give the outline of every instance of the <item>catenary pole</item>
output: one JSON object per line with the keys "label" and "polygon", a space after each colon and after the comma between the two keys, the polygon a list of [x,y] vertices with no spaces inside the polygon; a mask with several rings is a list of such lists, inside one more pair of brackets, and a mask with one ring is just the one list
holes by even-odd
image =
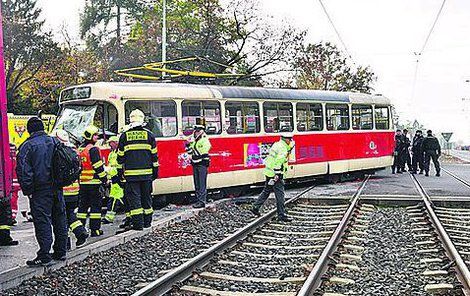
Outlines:
{"label": "catenary pole", "polygon": [[[162,23],[163,21],[162,28],[162,58],[163,68],[165,68],[166,58],[166,54],[167,34],[166,15],[166,0],[162,0],[163,2],[163,12]],[[166,74],[167,73],[163,72],[162,73],[163,79]]]}
{"label": "catenary pole", "polygon": [[5,78],[3,46],[3,35],[1,7],[1,1],[0,3],[0,198],[2,198],[9,195],[11,191],[12,177],[12,171],[10,153],[9,140],[7,116],[7,102]]}

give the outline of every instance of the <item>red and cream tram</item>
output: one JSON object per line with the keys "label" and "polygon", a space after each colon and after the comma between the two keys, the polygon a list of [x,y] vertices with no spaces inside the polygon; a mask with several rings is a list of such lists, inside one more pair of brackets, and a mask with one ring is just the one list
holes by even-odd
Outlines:
{"label": "red and cream tram", "polygon": [[210,189],[252,185],[263,181],[263,161],[271,144],[279,139],[279,132],[294,132],[295,152],[291,154],[289,178],[299,178],[323,175],[332,175],[362,171],[374,171],[391,165],[394,141],[390,102],[386,97],[355,93],[308,90],[298,90],[163,83],[93,83],[67,88],[61,92],[60,112],[55,125],[66,130],[79,140],[85,128],[92,123],[102,128],[106,135],[116,134],[125,127],[130,112],[137,107],[146,114],[149,129],[156,135],[160,164],[160,178],[154,182],[154,195],[193,191],[192,172],[189,156],[185,153],[184,136],[190,134],[193,124],[204,124],[212,144],[210,173],[207,184]]}

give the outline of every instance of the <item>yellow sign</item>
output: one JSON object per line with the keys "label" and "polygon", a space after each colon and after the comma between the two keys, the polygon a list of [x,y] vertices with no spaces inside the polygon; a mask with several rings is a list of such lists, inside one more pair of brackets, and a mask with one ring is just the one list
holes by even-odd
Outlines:
{"label": "yellow sign", "polygon": [[[9,139],[10,143],[14,143],[17,148],[29,137],[26,126],[27,126],[27,121],[34,116],[26,115],[15,115],[11,113],[8,113],[8,121]],[[45,127],[45,132],[51,132],[55,122],[56,116],[54,115],[42,115],[42,119]]]}

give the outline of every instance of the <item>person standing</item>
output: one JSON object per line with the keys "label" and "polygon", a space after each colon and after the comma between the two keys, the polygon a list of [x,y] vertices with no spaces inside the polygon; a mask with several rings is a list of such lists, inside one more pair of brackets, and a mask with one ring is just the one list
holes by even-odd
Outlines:
{"label": "person standing", "polygon": [[195,208],[204,208],[207,201],[207,181],[208,169],[210,165],[210,158],[209,154],[211,147],[210,141],[205,132],[205,125],[195,125],[192,138],[186,145],[186,150],[191,156],[191,162],[193,170],[193,178],[197,202],[192,206]]}
{"label": "person standing", "polygon": [[424,162],[425,176],[429,176],[430,164],[430,160],[432,159],[436,172],[436,176],[439,177],[440,175],[440,166],[438,158],[440,157],[441,153],[441,148],[439,142],[436,137],[433,137],[432,130],[427,130],[427,137],[423,139],[422,148],[424,152]]}
{"label": "person standing", "polygon": [[[67,224],[70,230],[75,236],[77,240],[76,247],[82,247],[86,242],[89,235],[81,221],[78,220],[75,211],[78,207],[79,195],[79,184],[77,179],[75,182],[70,185],[63,188],[63,192],[65,203],[66,208],[66,212]],[[73,148],[75,151],[76,149],[73,144],[70,142],[68,133],[65,130],[59,129],[55,133],[55,137],[65,145]],[[67,249],[70,250],[71,246],[70,237],[68,237],[67,244]]]}
{"label": "person standing", "polygon": [[[44,125],[40,118],[36,117],[31,117],[27,123],[27,130],[31,136],[20,146],[17,161],[17,168],[16,168],[18,180],[24,195],[29,196],[30,207],[34,225],[36,238],[40,248],[35,259],[26,261],[28,266],[46,266],[51,264],[52,259],[57,260],[65,260],[66,256],[67,232],[67,228],[65,204],[61,188],[56,188],[53,183],[51,171],[54,147],[58,142],[44,132]],[[52,232],[54,232],[53,254],[51,256],[50,251],[53,240]]]}
{"label": "person standing", "polygon": [[269,151],[269,153],[265,160],[265,167],[264,174],[266,178],[264,189],[252,207],[252,212],[259,217],[260,213],[259,210],[268,198],[271,192],[274,192],[276,200],[278,220],[287,222],[290,221],[285,210],[285,204],[284,179],[287,173],[289,156],[291,151],[293,148],[293,140],[292,142],[293,135],[290,133],[281,134],[281,139],[277,142],[273,144]]}
{"label": "person standing", "polygon": [[412,148],[412,169],[411,173],[416,174],[418,170],[418,166],[420,170],[419,174],[422,174],[424,170],[424,166],[423,161],[424,159],[422,145],[424,138],[421,130],[417,130],[413,139]]}
{"label": "person standing", "polygon": [[118,167],[118,178],[124,177],[126,181],[124,194],[129,204],[133,230],[142,230],[151,226],[153,212],[152,201],[152,181],[158,177],[158,169],[159,167],[156,140],[152,132],[144,128],[145,124],[144,122],[145,116],[141,110],[135,109],[130,114],[130,122],[129,129],[121,134],[119,140],[117,156]]}
{"label": "person standing", "polygon": [[397,130],[395,134],[395,141],[394,154],[393,152],[394,157],[392,167],[392,174],[396,174],[395,173],[401,174],[402,173],[401,168],[402,155],[401,153],[403,149],[403,140],[401,130]]}
{"label": "person standing", "polygon": [[408,136],[408,130],[406,129],[404,129],[402,135],[403,148],[402,149],[402,161],[401,159],[402,172],[405,172],[405,163],[407,166],[408,170],[412,170],[412,165],[411,160],[410,153],[409,149],[411,144],[410,140]]}
{"label": "person standing", "polygon": [[12,214],[10,200],[7,195],[0,197],[0,246],[13,246],[18,245],[19,241],[12,239],[10,232],[13,219],[12,218]]}
{"label": "person standing", "polygon": [[107,177],[99,148],[95,146],[98,139],[98,128],[94,126],[89,126],[84,132],[83,136],[85,140],[80,150],[80,156],[82,163],[82,171],[80,177],[79,202],[77,217],[83,225],[86,225],[87,216],[89,211],[89,216],[90,220],[89,225],[92,237],[104,235],[101,226],[102,188],[107,185]]}
{"label": "person standing", "polygon": [[107,211],[103,221],[104,224],[110,224],[114,222],[115,217],[117,209],[124,207],[124,191],[122,187],[122,182],[118,176],[118,172],[117,151],[119,138],[117,136],[113,136],[109,138],[108,143],[111,150],[108,156],[108,165],[106,169],[108,177],[111,181],[111,185],[107,207]]}

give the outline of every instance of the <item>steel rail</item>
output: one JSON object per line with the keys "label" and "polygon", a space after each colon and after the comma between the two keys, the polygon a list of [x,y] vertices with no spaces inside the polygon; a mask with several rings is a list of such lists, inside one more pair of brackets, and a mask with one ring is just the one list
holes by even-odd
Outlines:
{"label": "steel rail", "polygon": [[[269,221],[276,215],[276,209],[273,209],[244,227],[198,255],[169,272],[133,294],[133,296],[154,295],[160,296],[171,290],[174,285],[190,277],[194,271],[204,266],[217,254],[231,247],[241,240],[245,238],[250,234]],[[314,185],[301,192],[294,197],[288,200],[285,204],[288,205],[298,200],[306,193],[313,189],[316,186]]]}
{"label": "steel rail", "polygon": [[297,295],[300,296],[311,296],[320,286],[322,281],[322,277],[327,270],[329,261],[331,257],[336,250],[350,221],[357,206],[362,192],[365,187],[367,182],[371,178],[368,174],[360,186],[351,199],[351,202],[347,210],[325,248],[322,252],[318,260],[314,266],[306,281],[304,283]]}
{"label": "steel rail", "polygon": [[457,250],[433,209],[433,205],[431,201],[430,197],[423,187],[414,175],[410,174],[411,177],[416,187],[422,198],[432,224],[436,230],[443,245],[448,257],[454,262],[456,266],[457,276],[459,280],[463,286],[463,291],[466,296],[470,296],[470,272],[465,262],[460,255]]}
{"label": "steel rail", "polygon": [[466,186],[470,188],[470,182],[467,181],[453,173],[448,170],[444,168],[441,168],[441,170],[442,170],[449,175],[465,185]]}

